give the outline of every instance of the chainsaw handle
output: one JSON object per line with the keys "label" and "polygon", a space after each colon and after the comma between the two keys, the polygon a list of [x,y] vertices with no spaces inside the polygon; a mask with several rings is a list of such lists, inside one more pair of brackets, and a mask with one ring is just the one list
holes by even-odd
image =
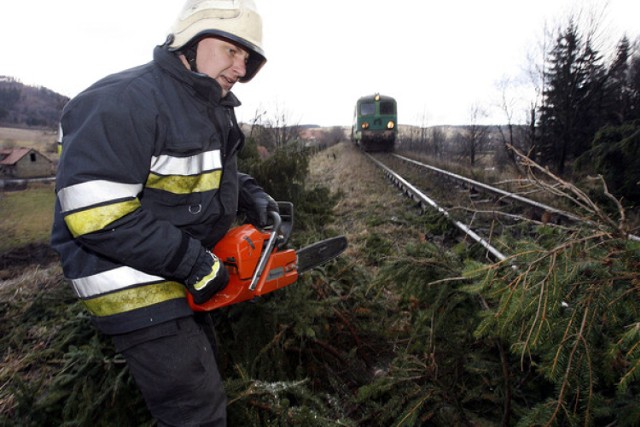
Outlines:
{"label": "chainsaw handle", "polygon": [[265,247],[262,253],[255,271],[249,286],[249,290],[253,291],[256,287],[263,272],[267,262],[275,246],[275,243],[278,236],[278,232],[281,225],[281,218],[278,212],[270,211],[274,224],[273,225],[273,229]]}

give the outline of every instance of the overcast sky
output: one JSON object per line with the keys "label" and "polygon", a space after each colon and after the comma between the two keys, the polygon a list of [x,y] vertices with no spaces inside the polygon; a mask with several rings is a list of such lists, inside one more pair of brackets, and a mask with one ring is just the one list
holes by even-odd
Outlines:
{"label": "overcast sky", "polygon": [[[624,33],[633,41],[640,35],[640,0],[260,0],[255,0],[263,19],[264,45],[268,63],[250,84],[237,84],[234,91],[244,104],[237,111],[240,120],[249,121],[259,110],[266,110],[269,117],[285,114],[288,124],[350,125],[357,97],[378,92],[398,99],[400,123],[417,125],[464,124],[470,121],[472,107],[476,105],[487,111],[485,122],[505,122],[505,115],[497,108],[502,91],[498,89],[500,82],[509,80],[509,101],[516,101],[514,121],[525,121],[525,107],[534,97],[527,70],[543,61],[539,50],[546,30],[563,27],[570,15],[580,15],[585,19],[595,13],[600,24],[599,41],[610,52]],[[70,98],[104,75],[150,61],[154,45],[162,44],[184,0],[2,0],[0,7],[0,38],[3,42],[0,74],[15,77],[24,83],[44,86]]]}

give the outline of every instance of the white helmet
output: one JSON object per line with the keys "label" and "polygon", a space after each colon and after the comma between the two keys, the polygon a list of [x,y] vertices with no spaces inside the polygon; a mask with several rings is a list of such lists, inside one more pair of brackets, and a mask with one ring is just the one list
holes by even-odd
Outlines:
{"label": "white helmet", "polygon": [[191,47],[201,39],[208,36],[218,36],[239,44],[249,51],[250,56],[246,66],[246,75],[239,81],[246,82],[252,79],[266,61],[262,47],[262,21],[253,0],[188,0],[172,28],[169,41],[169,49],[175,51]]}

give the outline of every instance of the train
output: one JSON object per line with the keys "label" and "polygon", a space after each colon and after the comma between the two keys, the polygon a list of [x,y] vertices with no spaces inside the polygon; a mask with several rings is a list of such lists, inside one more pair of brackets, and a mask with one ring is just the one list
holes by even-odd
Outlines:
{"label": "train", "polygon": [[351,133],[351,140],[363,150],[367,152],[380,151],[390,152],[394,150],[396,143],[398,130],[397,119],[397,101],[392,97],[376,93],[373,95],[364,96],[358,99],[355,107],[353,123]]}

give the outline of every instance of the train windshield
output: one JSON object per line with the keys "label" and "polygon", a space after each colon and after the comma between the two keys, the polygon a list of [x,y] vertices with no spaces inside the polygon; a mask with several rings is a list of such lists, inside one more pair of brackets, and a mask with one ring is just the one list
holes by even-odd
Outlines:
{"label": "train windshield", "polygon": [[374,115],[375,113],[375,104],[374,102],[370,102],[368,103],[362,103],[360,107],[360,114],[363,115]]}
{"label": "train windshield", "polygon": [[380,114],[383,115],[390,115],[395,114],[395,110],[394,103],[389,101],[384,101],[380,103]]}

